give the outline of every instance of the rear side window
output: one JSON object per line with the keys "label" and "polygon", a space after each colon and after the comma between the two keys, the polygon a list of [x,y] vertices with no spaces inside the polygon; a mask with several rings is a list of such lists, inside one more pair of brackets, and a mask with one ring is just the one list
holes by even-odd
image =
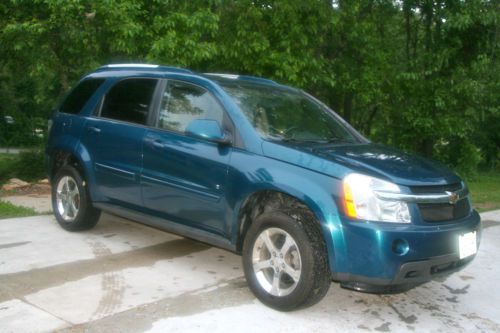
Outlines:
{"label": "rear side window", "polygon": [[221,125],[224,113],[222,108],[214,97],[206,90],[200,87],[181,82],[169,81],[168,85],[163,97],[159,116],[158,127],[183,133],[190,122],[196,119],[206,119],[215,120]]}
{"label": "rear side window", "polygon": [[116,83],[106,95],[101,111],[101,117],[145,125],[147,121],[147,118],[155,88],[157,83],[157,79],[127,79]]}
{"label": "rear side window", "polygon": [[106,79],[88,79],[83,81],[74,89],[70,93],[66,98],[58,111],[71,114],[76,114],[80,112],[88,100],[95,92],[101,85]]}

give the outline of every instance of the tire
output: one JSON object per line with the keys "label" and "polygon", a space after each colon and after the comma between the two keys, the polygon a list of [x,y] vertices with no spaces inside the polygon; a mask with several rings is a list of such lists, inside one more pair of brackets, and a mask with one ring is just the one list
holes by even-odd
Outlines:
{"label": "tire", "polygon": [[68,231],[78,231],[92,229],[97,223],[100,216],[100,211],[92,206],[89,194],[81,175],[74,167],[67,165],[61,168],[57,173],[52,182],[52,207],[57,221],[62,228]]}
{"label": "tire", "polygon": [[[318,302],[326,295],[331,283],[326,247],[319,226],[310,212],[301,210],[294,210],[290,211],[266,213],[258,217],[250,227],[244,239],[242,257],[245,276],[251,290],[261,302],[275,309],[282,311],[289,311],[310,306]],[[275,249],[269,252],[269,247]],[[269,238],[272,244],[267,243]]]}

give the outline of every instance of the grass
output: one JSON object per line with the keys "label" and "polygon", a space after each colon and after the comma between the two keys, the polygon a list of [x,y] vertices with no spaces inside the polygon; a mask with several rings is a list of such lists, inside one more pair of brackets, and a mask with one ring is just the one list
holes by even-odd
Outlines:
{"label": "grass", "polygon": [[490,210],[500,209],[500,172],[481,172],[475,179],[468,182],[467,184],[471,193],[474,206],[478,211],[482,212]]}
{"label": "grass", "polygon": [[33,209],[24,207],[16,206],[8,202],[2,201],[0,201],[0,219],[12,218],[17,217],[23,217],[37,215],[39,214]]}

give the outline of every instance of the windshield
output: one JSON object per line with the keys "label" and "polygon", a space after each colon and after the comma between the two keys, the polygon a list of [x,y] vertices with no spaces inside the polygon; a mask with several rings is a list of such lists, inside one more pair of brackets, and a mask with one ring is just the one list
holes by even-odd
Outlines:
{"label": "windshield", "polygon": [[331,112],[323,107],[305,94],[297,91],[267,86],[223,84],[223,88],[236,102],[250,122],[263,138],[272,140],[323,143],[354,143],[359,141],[350,131],[335,118]]}

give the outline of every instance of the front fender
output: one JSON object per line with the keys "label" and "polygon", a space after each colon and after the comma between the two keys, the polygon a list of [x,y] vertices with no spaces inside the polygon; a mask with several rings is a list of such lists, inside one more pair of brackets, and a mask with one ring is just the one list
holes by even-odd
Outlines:
{"label": "front fender", "polygon": [[347,266],[345,253],[346,249],[338,208],[334,198],[335,192],[339,187],[339,180],[313,171],[263,156],[241,151],[235,151],[232,155],[229,175],[227,197],[229,206],[232,210],[231,224],[228,229],[230,229],[233,245],[238,241],[240,226],[239,213],[246,200],[254,193],[265,190],[281,192],[293,197],[304,203],[314,214],[320,224],[327,248],[330,267],[331,271],[347,271]]}

